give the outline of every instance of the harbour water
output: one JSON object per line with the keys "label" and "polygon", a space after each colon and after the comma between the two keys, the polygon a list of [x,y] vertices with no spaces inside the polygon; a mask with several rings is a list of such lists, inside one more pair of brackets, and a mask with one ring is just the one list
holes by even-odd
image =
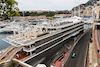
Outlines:
{"label": "harbour water", "polygon": [[2,50],[8,47],[9,46],[11,45],[2,40],[3,38],[7,38],[5,37],[11,34],[6,34],[2,33],[1,35],[0,33],[0,50]]}

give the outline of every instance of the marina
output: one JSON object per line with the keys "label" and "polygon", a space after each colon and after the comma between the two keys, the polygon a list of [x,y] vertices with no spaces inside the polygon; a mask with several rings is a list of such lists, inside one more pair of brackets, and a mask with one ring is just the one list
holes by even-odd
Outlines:
{"label": "marina", "polygon": [[[84,29],[84,24],[81,20],[81,19],[79,20],[75,17],[73,20],[73,22],[71,18],[68,19],[68,17],[66,21],[65,19],[67,18],[62,19],[64,20],[58,19],[57,22],[53,23],[48,22],[50,23],[48,24],[43,22],[42,24],[34,25],[35,26],[29,25],[25,27],[27,28],[22,29],[24,28],[19,29],[21,30],[13,29],[13,34],[11,35],[6,36],[8,37],[1,39],[4,41],[12,45],[13,46],[14,46],[11,50],[8,57],[6,59],[5,57],[3,61],[10,60],[11,58],[15,58],[27,63],[30,63],[33,57],[34,58],[38,56],[41,56],[40,59],[38,58],[37,60],[39,59],[39,60],[43,60],[41,59],[46,58],[47,61],[47,58],[56,52],[60,47],[64,45],[64,41],[67,39],[80,33],[80,31],[83,31]],[[35,65],[34,64],[36,65],[36,63],[41,63],[42,61],[41,62],[37,62],[35,61],[34,63],[33,61],[31,65]],[[48,53],[49,51],[50,55],[48,54],[47,56],[43,57],[42,56],[47,53]],[[68,31],[70,32],[65,33],[67,29],[67,31]],[[73,34],[70,33],[74,33],[74,32],[75,31],[78,31]],[[65,24],[67,24],[68,27],[67,28]],[[34,44],[37,43],[40,42],[40,44]],[[74,28],[75,27],[75,29],[76,30],[73,30],[71,29],[74,29]],[[69,35],[68,37],[64,37],[68,35]],[[46,38],[48,40],[43,40]],[[61,35],[62,33],[63,31],[63,35]],[[62,31],[59,30],[62,29]],[[24,32],[28,31],[27,32],[27,33]],[[54,53],[52,52],[53,50],[54,52]],[[20,58],[17,57],[19,56]],[[18,23],[17,25],[19,25]],[[77,25],[75,24],[79,24]],[[72,31],[70,31],[70,30],[72,30]],[[17,35],[16,33],[17,31]],[[73,25],[74,25],[76,26],[74,26]],[[30,35],[27,35],[28,34]],[[55,37],[52,37],[53,36]],[[46,45],[47,44],[49,45]]]}
{"label": "marina", "polygon": [[11,45],[7,43],[2,40],[4,38],[8,36],[10,34],[0,34],[0,50],[1,50],[5,49],[9,46]]}
{"label": "marina", "polygon": [[[36,25],[32,25],[34,24],[29,22],[29,24],[28,25],[25,21],[24,23],[14,22],[9,26],[7,26],[4,28],[2,28],[6,30],[5,31],[0,33],[2,44],[6,44],[3,46],[1,45],[2,48],[1,47],[1,62],[8,61],[10,61],[12,59],[16,59],[31,65],[33,66],[37,66],[37,65],[42,63],[43,64],[48,65],[46,66],[50,66],[51,63],[47,62],[49,61],[51,56],[52,56],[58,51],[63,47],[61,46],[63,46],[68,43],[67,40],[71,41],[70,40],[70,38],[74,38],[73,37],[82,33],[86,30],[92,27],[91,25],[92,25],[91,23],[85,24],[87,23],[84,23],[83,19],[80,18],[75,16],[76,17],[66,18],[62,18],[56,19],[52,21],[47,21],[45,20],[39,23],[38,21]],[[6,48],[5,50],[2,50],[3,49]],[[10,50],[8,49],[11,48]],[[19,28],[20,26],[20,30]],[[67,44],[66,46],[68,46]]]}
{"label": "marina", "polygon": [[[0,67],[99,67],[100,65],[100,56],[99,43],[100,35],[99,37],[100,15],[100,1],[96,0],[92,0],[84,1],[83,2],[79,0],[71,1],[60,1],[60,0],[56,2],[57,1],[41,1],[41,3],[34,1],[29,1],[9,0],[1,0],[0,3],[1,10],[0,11]],[[69,4],[66,4],[66,2],[69,2]],[[19,9],[18,7],[23,7]],[[39,4],[39,6],[37,5],[35,4]],[[64,7],[67,5],[68,7]],[[67,8],[67,9],[69,10],[64,10]],[[33,9],[34,8],[32,11],[31,8]],[[23,5],[24,7],[21,6]],[[34,5],[34,7],[33,6],[31,5]],[[42,10],[41,8],[42,6]],[[70,9],[68,9],[70,7]]]}

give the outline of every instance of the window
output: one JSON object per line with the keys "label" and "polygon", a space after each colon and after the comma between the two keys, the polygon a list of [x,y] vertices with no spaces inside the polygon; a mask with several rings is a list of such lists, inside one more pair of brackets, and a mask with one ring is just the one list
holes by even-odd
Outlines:
{"label": "window", "polygon": [[53,29],[48,29],[48,31],[52,31],[57,30],[55,28]]}

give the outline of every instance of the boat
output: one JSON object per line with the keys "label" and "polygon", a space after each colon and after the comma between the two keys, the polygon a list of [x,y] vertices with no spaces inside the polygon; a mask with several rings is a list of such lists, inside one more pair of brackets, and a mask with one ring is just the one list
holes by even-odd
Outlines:
{"label": "boat", "polygon": [[14,21],[7,23],[6,22],[0,23],[1,24],[0,27],[0,33],[13,33],[14,29],[17,34],[18,30],[21,30],[22,26],[23,26],[24,28],[25,24],[32,24],[30,22],[26,21],[22,20],[24,21],[20,20],[14,20]]}
{"label": "boat", "polygon": [[84,21],[83,23],[82,19],[75,17],[74,18],[73,17],[69,18],[62,18],[56,19],[51,22],[50,21],[48,22],[42,22],[41,24],[33,25],[27,25],[23,28],[20,29],[22,30],[18,30],[18,34],[15,33],[15,30],[13,30],[14,34],[12,35],[10,35],[3,39],[6,42],[10,44],[16,48],[14,49],[19,48],[18,51],[14,51],[17,53],[14,55],[14,59],[15,58],[24,62],[25,62],[31,59],[32,58],[33,58],[40,55],[41,54],[42,54],[47,51],[48,51],[54,47],[55,47],[64,41],[70,38],[79,34],[79,33],[83,33],[84,29]]}

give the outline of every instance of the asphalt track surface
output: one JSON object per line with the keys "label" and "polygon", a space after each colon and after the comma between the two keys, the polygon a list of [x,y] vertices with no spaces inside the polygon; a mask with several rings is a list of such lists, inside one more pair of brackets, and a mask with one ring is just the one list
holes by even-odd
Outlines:
{"label": "asphalt track surface", "polygon": [[[85,59],[86,51],[88,46],[88,42],[89,43],[92,31],[93,30],[89,30],[88,32],[83,35],[83,36],[78,42],[71,53],[65,65],[63,66],[66,67],[84,67],[85,63]],[[74,58],[71,57],[73,52],[77,53],[76,54],[76,57]]]}

